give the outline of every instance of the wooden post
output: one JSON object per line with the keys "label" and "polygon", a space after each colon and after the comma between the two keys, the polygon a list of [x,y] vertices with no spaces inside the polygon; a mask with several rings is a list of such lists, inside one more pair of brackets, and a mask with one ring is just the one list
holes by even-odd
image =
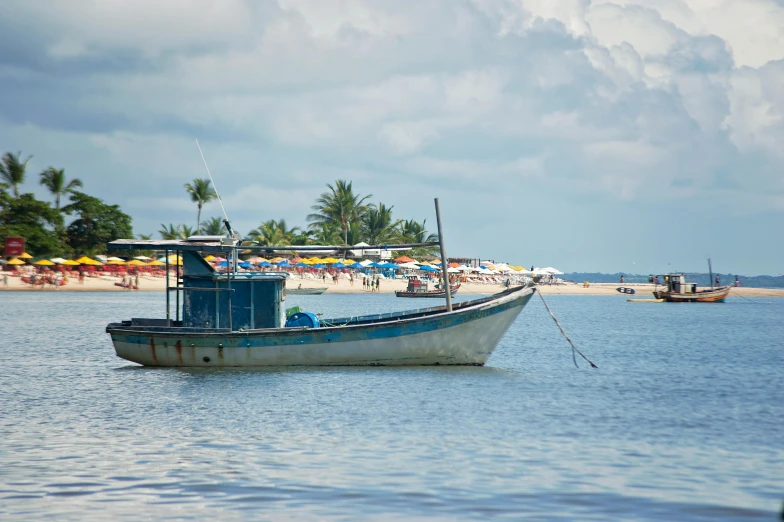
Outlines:
{"label": "wooden post", "polygon": [[165,251],[165,255],[166,285],[166,312],[167,326],[171,326],[170,321],[170,300],[169,275],[169,252],[168,247]]}
{"label": "wooden post", "polygon": [[443,288],[445,289],[446,305],[447,312],[452,312],[451,291],[451,285],[449,284],[448,271],[447,273],[448,266],[444,243],[443,233],[440,215],[439,198],[434,198],[439,239],[440,251],[442,264]]}

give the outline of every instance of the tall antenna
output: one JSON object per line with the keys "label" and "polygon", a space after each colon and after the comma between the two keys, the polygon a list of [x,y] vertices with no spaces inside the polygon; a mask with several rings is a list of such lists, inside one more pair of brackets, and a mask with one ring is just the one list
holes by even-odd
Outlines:
{"label": "tall antenna", "polygon": [[211,173],[199,144],[198,139],[195,139],[196,143],[203,161],[209,177],[215,191],[218,200],[224,215],[223,221],[225,225],[228,232],[229,236],[233,237],[234,235],[233,231],[230,225],[228,217],[222,202],[222,198],[220,196],[218,192],[217,187],[211,175]]}
{"label": "tall antenna", "polygon": [[222,200],[218,192],[217,187],[211,175],[211,173],[199,144],[198,139],[195,140],[209,177],[212,183],[214,188],[220,205],[224,215],[225,221],[228,222],[228,217],[226,213],[225,209],[222,203]]}

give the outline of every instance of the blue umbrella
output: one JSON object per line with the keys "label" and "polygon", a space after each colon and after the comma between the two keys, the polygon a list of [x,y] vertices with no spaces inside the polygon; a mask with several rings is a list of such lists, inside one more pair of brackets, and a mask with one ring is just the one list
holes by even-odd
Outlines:
{"label": "blue umbrella", "polygon": [[293,266],[307,268],[311,266],[306,263],[302,262],[300,262]]}
{"label": "blue umbrella", "polygon": [[238,266],[246,269],[251,268],[253,265],[250,263],[246,261],[244,262],[238,263]]}
{"label": "blue umbrella", "polygon": [[389,269],[399,269],[400,267],[394,263],[386,262],[377,266],[380,268]]}
{"label": "blue umbrella", "polygon": [[325,265],[320,263],[318,264],[310,266],[313,268],[325,269],[328,267]]}
{"label": "blue umbrella", "polygon": [[264,267],[269,267],[273,266],[272,264],[266,261],[265,261],[258,263],[257,266]]}
{"label": "blue umbrella", "polygon": [[227,261],[223,261],[216,266],[219,267],[226,267],[228,266],[228,262]]}
{"label": "blue umbrella", "polygon": [[428,272],[438,272],[441,270],[428,266],[423,266],[418,269],[420,270]]}
{"label": "blue umbrella", "polygon": [[278,263],[278,267],[287,268],[292,267],[292,265],[285,261],[279,264]]}
{"label": "blue umbrella", "polygon": [[378,262],[374,262],[367,265],[366,264],[366,268],[377,268],[381,267],[381,264],[377,263]]}
{"label": "blue umbrella", "polygon": [[339,269],[344,268],[348,265],[346,265],[342,263],[338,262],[339,263],[335,263],[331,266],[334,268],[338,268]]}

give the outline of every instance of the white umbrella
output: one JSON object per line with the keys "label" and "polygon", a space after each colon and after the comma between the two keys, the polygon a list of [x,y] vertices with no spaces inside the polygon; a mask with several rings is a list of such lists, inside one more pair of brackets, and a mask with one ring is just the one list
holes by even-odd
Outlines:
{"label": "white umbrella", "polygon": [[66,262],[67,260],[63,258],[58,257],[50,259],[50,261],[51,261],[58,264]]}
{"label": "white umbrella", "polygon": [[134,259],[142,260],[143,261],[147,261],[152,259],[152,258],[145,256],[141,255],[139,256],[135,256]]}
{"label": "white umbrella", "polygon": [[457,267],[457,271],[458,270],[462,272],[469,272],[473,270],[475,268],[464,265],[461,265]]}
{"label": "white umbrella", "polygon": [[419,264],[414,262],[406,262],[408,263],[403,263],[399,265],[402,268],[414,269],[418,269],[419,268]]}
{"label": "white umbrella", "polygon": [[560,275],[564,273],[552,267],[544,267],[546,268],[536,269],[535,268],[534,272],[539,273],[544,273],[554,275]]}
{"label": "white umbrella", "polygon": [[124,261],[123,259],[116,257],[109,257],[105,260],[108,261]]}
{"label": "white umbrella", "polygon": [[366,259],[358,263],[364,267],[373,263],[373,261],[369,259]]}
{"label": "white umbrella", "polygon": [[458,268],[450,267],[448,268],[447,269],[447,273],[460,273],[460,271]]}

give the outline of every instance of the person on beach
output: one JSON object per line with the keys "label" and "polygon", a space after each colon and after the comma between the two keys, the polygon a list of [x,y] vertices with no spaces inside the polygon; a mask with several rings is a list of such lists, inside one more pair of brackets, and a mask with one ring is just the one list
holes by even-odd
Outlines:
{"label": "person on beach", "polygon": [[376,282],[376,292],[380,292],[380,279],[377,279]]}
{"label": "person on beach", "polygon": [[4,274],[3,279],[3,284],[6,289],[9,285],[8,275],[6,274]]}
{"label": "person on beach", "polygon": [[620,283],[623,284],[625,283],[625,280],[624,275],[621,275],[620,279]]}
{"label": "person on beach", "polygon": [[135,286],[137,290],[139,287],[139,274],[138,271],[135,275]]}
{"label": "person on beach", "polygon": [[353,274],[351,273],[349,273],[349,278],[350,286],[353,286],[354,282]]}
{"label": "person on beach", "polygon": [[[735,287],[739,287],[743,285],[742,284],[739,280],[738,276],[736,274],[735,279]],[[7,277],[6,275],[6,279],[7,281]]]}

